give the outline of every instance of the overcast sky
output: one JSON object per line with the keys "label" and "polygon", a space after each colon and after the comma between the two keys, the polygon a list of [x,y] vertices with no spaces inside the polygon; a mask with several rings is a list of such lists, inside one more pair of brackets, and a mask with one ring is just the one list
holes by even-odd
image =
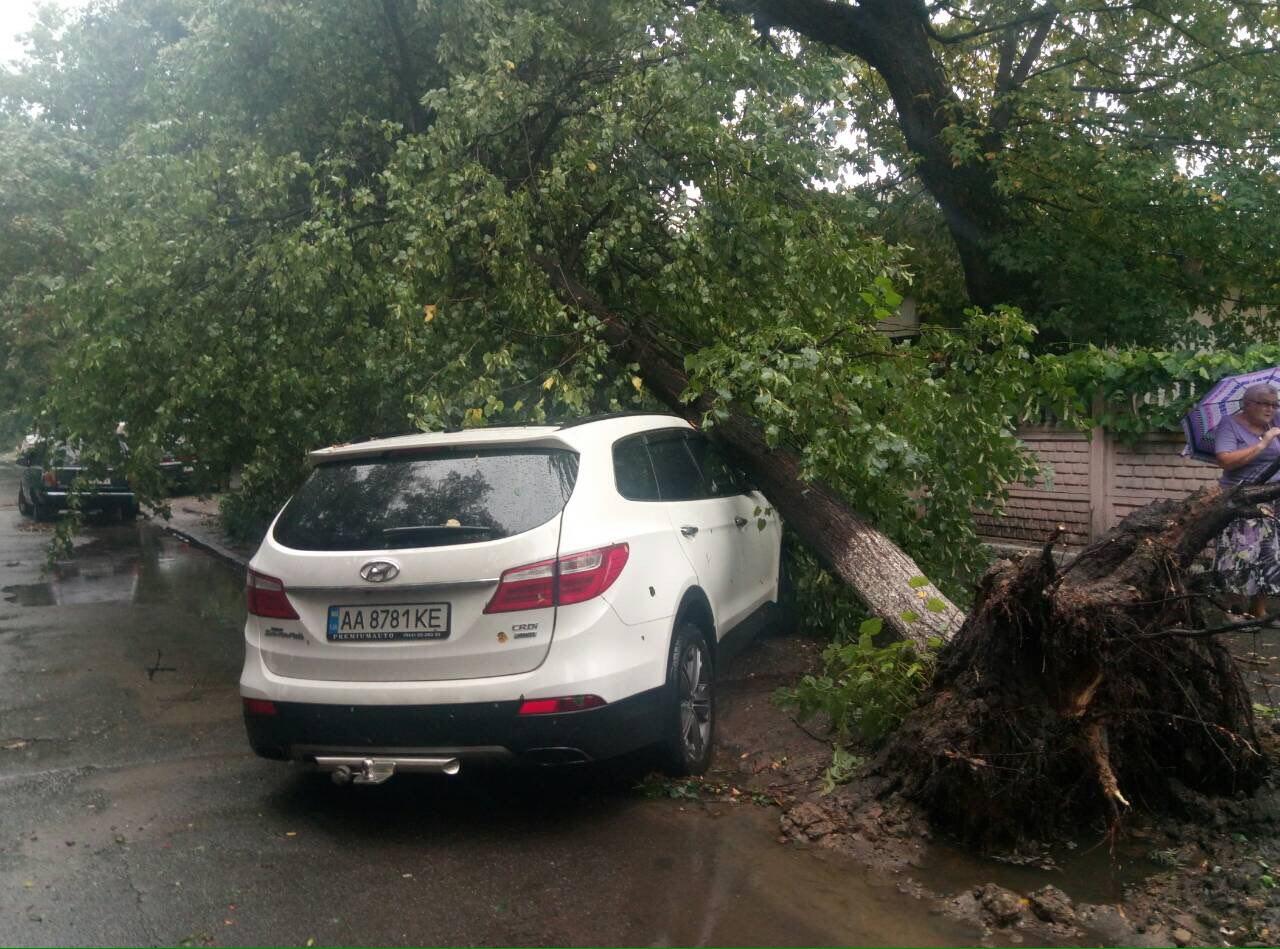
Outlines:
{"label": "overcast sky", "polygon": [[[25,33],[34,20],[36,7],[41,0],[0,0],[0,65],[6,65],[20,54],[21,46],[14,38],[16,34]],[[73,9],[83,6],[86,0],[43,0],[44,2],[67,9]]]}

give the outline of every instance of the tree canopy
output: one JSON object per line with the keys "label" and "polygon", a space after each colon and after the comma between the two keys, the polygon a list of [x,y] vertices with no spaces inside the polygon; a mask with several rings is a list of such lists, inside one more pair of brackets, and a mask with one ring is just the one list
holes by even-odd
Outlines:
{"label": "tree canopy", "polygon": [[[246,466],[238,513],[261,518],[296,486],[306,449],[342,439],[427,427],[523,422],[671,402],[652,365],[626,357],[618,332],[638,334],[672,367],[709,428],[749,413],[766,445],[794,452],[800,474],[846,498],[939,578],[965,578],[976,562],[970,508],[1000,503],[1004,485],[1028,473],[1011,428],[1036,392],[1035,327],[1001,302],[1017,302],[1056,332],[1148,334],[1173,325],[1224,287],[1261,294],[1265,281],[1243,282],[1272,225],[1236,231],[1225,222],[1259,222],[1272,199],[1270,142],[1247,137],[1244,102],[1233,124],[1211,100],[1180,118],[1150,93],[1142,114],[1078,86],[1102,66],[1036,70],[1021,63],[1071,59],[1066,23],[1080,31],[1086,5],[1021,19],[1018,4],[927,9],[913,4],[619,4],[596,0],[479,0],[468,4],[375,0],[103,0],[66,24],[47,17],[31,35],[26,62],[1,78],[0,315],[7,401],[46,430],[94,440],[127,418],[137,478],[180,433],[215,467]],[[946,107],[932,107],[937,169],[918,153],[886,63],[782,14],[808,8],[828,22],[897,11],[930,61],[929,82],[948,80]],[[1008,297],[979,292],[936,173],[983,182],[991,226],[974,245],[1008,287]],[[1111,28],[1112,56],[1144,82],[1157,65],[1130,62],[1119,50],[1144,38],[1131,14],[1094,7],[1095,22]],[[881,330],[908,290],[938,322],[906,342]],[[1156,140],[1158,131],[1214,136],[1229,144],[1195,154]],[[1234,67],[1216,63],[1194,73],[1205,79]],[[1108,62],[1090,38],[1080,55]]]}
{"label": "tree canopy", "polygon": [[954,302],[962,283],[972,304],[1018,304],[1041,329],[1045,340],[1123,344],[1173,336],[1190,338],[1190,317],[1198,311],[1210,319],[1275,305],[1280,142],[1274,119],[1280,76],[1276,45],[1280,16],[1276,3],[1223,0],[968,0],[928,3],[922,0],[721,0],[723,9],[750,12],[762,33],[789,29],[809,42],[782,48],[831,50],[846,66],[849,102],[882,173],[870,187],[893,223],[884,231],[958,266],[964,281],[938,279],[936,262],[914,258],[918,270],[931,276],[923,290],[935,316],[959,312]]}

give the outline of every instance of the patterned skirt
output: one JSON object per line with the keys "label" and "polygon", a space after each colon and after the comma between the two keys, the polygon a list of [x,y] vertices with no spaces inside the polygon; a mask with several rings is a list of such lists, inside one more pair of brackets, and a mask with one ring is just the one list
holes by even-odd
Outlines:
{"label": "patterned skirt", "polygon": [[1221,533],[1217,541],[1214,565],[1221,585],[1226,590],[1252,598],[1256,596],[1280,596],[1280,522],[1273,516],[1235,520]]}

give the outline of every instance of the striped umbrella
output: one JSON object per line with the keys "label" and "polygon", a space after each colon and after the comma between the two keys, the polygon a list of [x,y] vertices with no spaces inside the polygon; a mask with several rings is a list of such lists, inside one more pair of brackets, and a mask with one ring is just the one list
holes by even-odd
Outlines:
{"label": "striped umbrella", "polygon": [[1273,367],[1242,374],[1225,377],[1214,385],[1198,403],[1182,418],[1182,425],[1187,441],[1181,455],[1209,462],[1216,462],[1214,451],[1215,430],[1223,418],[1240,410],[1244,392],[1252,385],[1263,383],[1270,384],[1280,391],[1280,367]]}

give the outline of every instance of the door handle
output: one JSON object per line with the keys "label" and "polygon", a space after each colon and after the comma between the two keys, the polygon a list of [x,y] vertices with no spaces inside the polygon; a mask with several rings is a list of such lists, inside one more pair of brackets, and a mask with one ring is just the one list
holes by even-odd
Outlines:
{"label": "door handle", "polygon": [[735,525],[740,529],[744,527],[748,524],[748,519],[740,515],[734,517]]}
{"label": "door handle", "polygon": [[687,538],[691,538],[697,535],[699,529],[695,526],[689,525],[685,525],[680,528],[681,534]]}

